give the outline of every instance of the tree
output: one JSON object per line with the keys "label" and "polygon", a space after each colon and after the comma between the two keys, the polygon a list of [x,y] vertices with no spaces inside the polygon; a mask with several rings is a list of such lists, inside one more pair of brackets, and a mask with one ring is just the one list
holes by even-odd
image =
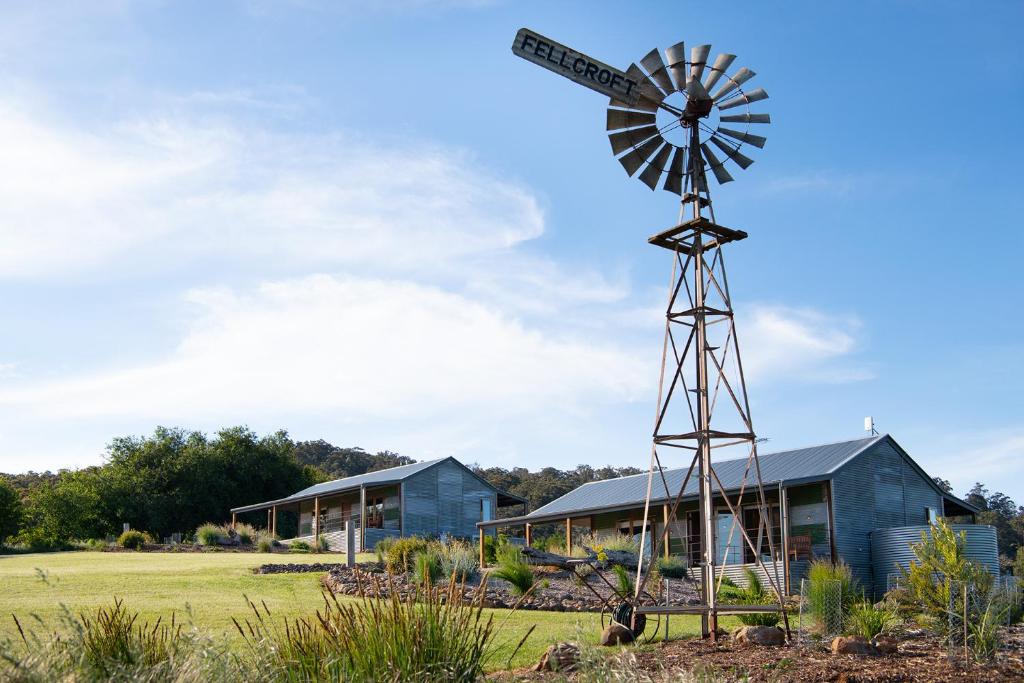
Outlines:
{"label": "tree", "polygon": [[358,447],[344,448],[335,446],[323,440],[297,442],[293,449],[293,455],[299,463],[315,467],[323,472],[331,479],[343,478],[403,465],[413,464],[416,460],[390,451],[381,451],[375,454],[370,454]]}
{"label": "tree", "polygon": [[0,546],[4,545],[8,538],[15,536],[18,532],[21,524],[22,508],[20,496],[13,486],[4,478],[0,476]]}
{"label": "tree", "polygon": [[937,477],[933,477],[933,481],[935,482],[938,487],[947,493],[953,493],[953,487],[949,481],[940,477],[935,476]]}

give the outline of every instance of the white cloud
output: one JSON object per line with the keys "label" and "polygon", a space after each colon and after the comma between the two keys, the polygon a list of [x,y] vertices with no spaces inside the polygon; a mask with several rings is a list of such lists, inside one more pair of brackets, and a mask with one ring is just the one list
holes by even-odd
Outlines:
{"label": "white cloud", "polygon": [[449,269],[452,259],[504,249],[540,235],[544,221],[537,202],[524,188],[496,179],[466,154],[425,145],[381,146],[339,135],[327,137],[277,136],[220,125],[174,120],[127,122],[96,135],[45,123],[38,117],[8,106],[0,110],[0,235],[0,277],[31,277],[100,269],[113,260],[147,268],[169,269],[177,260],[203,255],[241,262],[254,258],[293,267],[358,266],[373,262],[373,268],[425,270]]}
{"label": "white cloud", "polygon": [[810,309],[774,305],[756,304],[739,310],[737,324],[745,370],[749,377],[760,382],[812,381],[823,382],[846,382],[870,379],[873,375],[867,368],[849,364],[847,358],[857,350],[860,324],[855,318],[830,315]]}
{"label": "white cloud", "polygon": [[1024,483],[1024,426],[1014,426],[1001,429],[982,430],[967,432],[940,431],[942,438],[936,439],[936,430],[931,428],[921,439],[926,447],[916,449],[918,461],[930,474],[944,478],[952,482],[956,495],[962,495],[972,487],[975,482],[983,482],[990,492],[1002,491],[1021,503],[1024,492],[1021,488]]}
{"label": "white cloud", "polygon": [[0,403],[55,418],[109,415],[145,416],[157,421],[187,421],[220,416],[227,421],[270,415],[322,414],[352,420],[371,417],[459,419],[462,412],[499,409],[507,414],[567,410],[605,402],[628,401],[642,396],[651,379],[646,362],[609,341],[565,338],[528,327],[476,301],[429,286],[409,282],[316,276],[262,285],[251,294],[227,290],[199,290],[190,297],[201,310],[172,356],[141,367],[117,369],[49,383],[0,390]]}

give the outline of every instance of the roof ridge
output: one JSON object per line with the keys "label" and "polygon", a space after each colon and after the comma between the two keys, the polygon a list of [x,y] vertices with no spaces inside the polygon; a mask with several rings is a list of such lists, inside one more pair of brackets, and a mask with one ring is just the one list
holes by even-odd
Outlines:
{"label": "roof ridge", "polygon": [[357,477],[389,471],[407,467],[411,467],[415,465],[420,465],[437,462],[453,457],[454,456],[445,456],[445,457],[429,460],[417,461],[380,470],[373,470],[357,474],[349,475],[345,477],[319,482],[308,487],[334,483]]}

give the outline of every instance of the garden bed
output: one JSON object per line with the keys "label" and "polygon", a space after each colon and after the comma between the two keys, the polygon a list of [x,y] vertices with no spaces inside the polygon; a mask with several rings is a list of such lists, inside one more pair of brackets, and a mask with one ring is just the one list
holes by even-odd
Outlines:
{"label": "garden bed", "polygon": [[[611,585],[602,580],[596,571],[585,579],[588,588],[570,571],[550,568],[534,567],[536,583],[532,592],[524,598],[516,595],[508,582],[493,577],[487,580],[484,602],[488,607],[509,608],[518,605],[518,609],[584,612],[597,612],[603,609],[606,599],[613,595],[614,577],[608,572],[606,577]],[[366,563],[351,569],[344,565],[326,566],[330,567],[324,581],[326,587],[338,595],[389,595],[393,589],[403,598],[417,589],[409,572],[389,576],[380,563]],[[671,580],[672,604],[683,605],[698,604],[700,600],[694,583],[682,580]],[[469,600],[476,600],[483,574],[478,573],[465,583],[464,597]],[[280,570],[267,568],[264,574]]]}
{"label": "garden bed", "polygon": [[[838,681],[882,683],[916,681],[941,683],[988,682],[1024,680],[1024,625],[1002,628],[1004,642],[996,660],[988,664],[966,664],[949,658],[945,642],[938,637],[924,634],[902,640],[897,654],[886,656],[833,655],[827,647],[819,644],[776,648],[734,645],[729,638],[722,638],[717,645],[701,639],[679,640],[617,654],[600,664],[607,675],[599,680],[629,680],[652,681],[687,680],[682,672],[695,672],[706,675],[707,680],[764,682],[791,681]],[[565,674],[536,672],[524,669],[492,675],[496,680],[565,680]]]}

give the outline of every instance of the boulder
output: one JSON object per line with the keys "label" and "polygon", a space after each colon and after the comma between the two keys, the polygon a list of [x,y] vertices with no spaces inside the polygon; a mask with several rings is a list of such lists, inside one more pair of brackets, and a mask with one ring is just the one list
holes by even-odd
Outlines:
{"label": "boulder", "polygon": [[733,640],[738,644],[743,645],[751,644],[756,645],[777,647],[785,645],[785,634],[783,630],[776,626],[743,626],[735,631],[732,636]]}
{"label": "boulder", "polygon": [[896,654],[898,650],[898,642],[896,638],[888,635],[881,634],[874,637],[871,642],[873,646],[877,649],[880,654],[885,655],[889,655]]}
{"label": "boulder", "polygon": [[608,625],[601,634],[600,645],[605,646],[612,646],[622,644],[628,644],[634,641],[634,636],[631,630],[620,624],[614,622]]}
{"label": "boulder", "polygon": [[872,656],[880,653],[868,640],[861,636],[837,636],[832,642],[831,647],[833,654],[847,654],[863,656]]}
{"label": "boulder", "polygon": [[580,650],[578,646],[572,643],[558,643],[548,647],[547,651],[543,654],[538,664],[534,667],[534,671],[570,672],[576,670],[580,657]]}

